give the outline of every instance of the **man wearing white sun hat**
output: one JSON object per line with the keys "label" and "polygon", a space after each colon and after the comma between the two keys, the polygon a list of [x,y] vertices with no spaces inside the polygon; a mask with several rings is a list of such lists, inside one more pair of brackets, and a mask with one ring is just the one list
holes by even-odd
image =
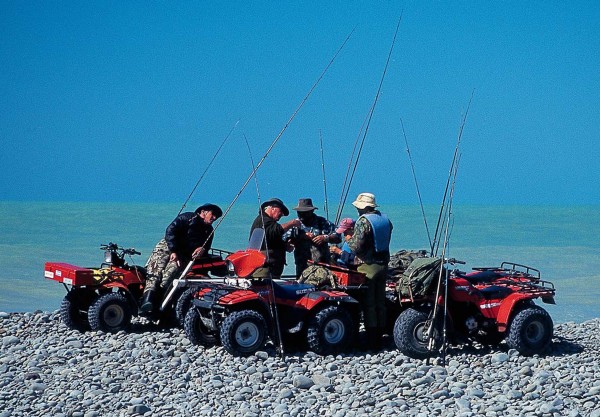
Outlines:
{"label": "man wearing white sun hat", "polygon": [[389,247],[393,226],[387,216],[376,209],[377,205],[374,194],[369,193],[360,193],[352,204],[357,210],[360,216],[356,222],[354,234],[347,244],[363,263],[356,268],[367,276],[368,288],[364,303],[364,313],[365,327],[369,349],[377,350],[381,348],[381,339],[386,325],[385,290],[387,275],[387,267],[390,257]]}

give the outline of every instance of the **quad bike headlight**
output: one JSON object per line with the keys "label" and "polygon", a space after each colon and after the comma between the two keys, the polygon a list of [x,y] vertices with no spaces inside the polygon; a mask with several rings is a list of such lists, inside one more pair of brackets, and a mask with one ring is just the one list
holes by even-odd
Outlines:
{"label": "quad bike headlight", "polygon": [[235,269],[234,265],[231,261],[227,260],[226,259],[226,264],[227,270],[230,275],[235,275]]}
{"label": "quad bike headlight", "polygon": [[104,252],[104,262],[110,264],[112,264],[112,252],[107,250],[107,251]]}

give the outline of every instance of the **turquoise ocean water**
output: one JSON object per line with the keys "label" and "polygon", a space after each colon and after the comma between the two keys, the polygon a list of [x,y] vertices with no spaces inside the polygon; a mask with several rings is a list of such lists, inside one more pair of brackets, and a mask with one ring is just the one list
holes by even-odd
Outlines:
{"label": "turquoise ocean water", "polygon": [[[174,204],[0,202],[0,311],[15,312],[41,310],[52,311],[58,308],[66,290],[61,285],[44,278],[43,270],[45,261],[69,262],[80,266],[99,266],[103,255],[98,246],[111,241],[126,247],[134,247],[143,254],[133,260],[143,265],[155,244],[163,235],[166,227],[179,211],[180,205]],[[600,316],[600,207],[455,206],[453,210],[453,224],[449,247],[449,256],[466,261],[465,269],[480,266],[496,266],[505,260],[535,267],[541,271],[543,279],[552,281],[557,288],[556,305],[543,304],[556,322],[583,321]],[[428,248],[428,238],[419,206],[383,206],[383,210],[394,223],[391,250]],[[256,204],[236,204],[217,229],[213,247],[232,251],[246,246],[249,227],[257,212]],[[439,207],[427,207],[429,227],[433,235]],[[289,253],[287,273],[292,273],[293,256]],[[345,214],[351,217],[356,214],[350,205]],[[188,209],[193,210],[197,204],[189,204]]]}

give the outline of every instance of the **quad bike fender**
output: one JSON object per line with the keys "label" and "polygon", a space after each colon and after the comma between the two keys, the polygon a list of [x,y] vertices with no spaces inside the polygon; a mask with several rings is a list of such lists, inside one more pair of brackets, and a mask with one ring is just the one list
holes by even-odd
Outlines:
{"label": "quad bike fender", "polygon": [[218,299],[218,303],[225,306],[231,306],[260,300],[260,296],[257,292],[250,290],[244,289],[240,289],[242,290],[237,290],[223,296]]}
{"label": "quad bike fender", "polygon": [[530,294],[514,293],[503,300],[498,311],[498,315],[496,320],[497,324],[498,331],[501,333],[506,332],[510,318],[513,315],[518,304],[535,299]]}
{"label": "quad bike fender", "polygon": [[111,283],[107,283],[101,287],[104,289],[109,289],[115,291],[112,289],[116,288],[123,291],[124,292],[129,292],[129,289],[124,283],[120,282],[109,282]]}
{"label": "quad bike fender", "polygon": [[359,308],[359,304],[357,300],[345,293],[337,291],[315,291],[307,294],[298,301],[298,305],[308,310],[310,310],[323,303],[340,303],[351,306],[355,308]]}
{"label": "quad bike fender", "polygon": [[232,264],[237,276],[244,278],[250,275],[265,264],[266,259],[266,255],[259,250],[251,249],[246,249],[248,250],[239,251],[229,255],[226,260]]}

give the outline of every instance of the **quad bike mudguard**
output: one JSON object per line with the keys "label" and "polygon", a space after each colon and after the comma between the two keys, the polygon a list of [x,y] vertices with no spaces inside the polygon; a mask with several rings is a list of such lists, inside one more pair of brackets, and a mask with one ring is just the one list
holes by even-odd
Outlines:
{"label": "quad bike mudguard", "polygon": [[265,264],[266,256],[263,252],[255,249],[246,249],[246,250],[235,252],[227,257],[227,261],[231,262],[235,267],[236,274],[238,277],[245,278],[250,275]]}

